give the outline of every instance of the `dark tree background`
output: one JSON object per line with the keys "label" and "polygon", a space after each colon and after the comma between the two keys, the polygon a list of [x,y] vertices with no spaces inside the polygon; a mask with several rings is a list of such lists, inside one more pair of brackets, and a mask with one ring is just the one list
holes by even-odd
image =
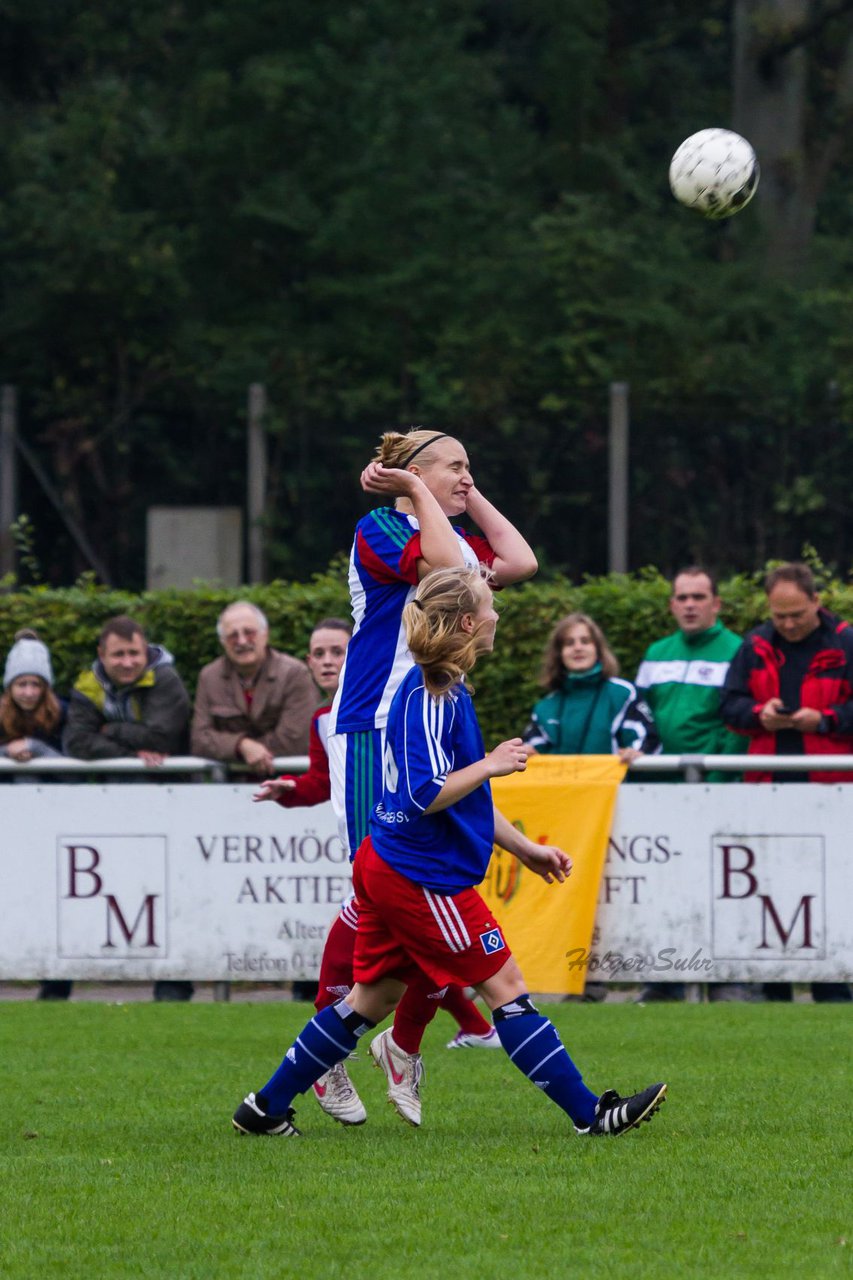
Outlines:
{"label": "dark tree background", "polygon": [[[145,509],[151,504],[242,503],[245,491],[245,403],[249,382],[267,384],[272,438],[271,570],[304,578],[346,547],[362,504],[356,479],[382,429],[419,422],[455,432],[468,444],[480,485],[519,522],[548,568],[574,575],[606,569],[606,458],[608,382],[632,384],[632,562],[668,568],[693,557],[733,570],[797,552],[805,539],[845,573],[853,558],[848,478],[853,474],[853,4],[840,0],[670,0],[642,7],[626,0],[435,0],[411,6],[395,0],[130,0],[8,0],[0,6],[0,380],[18,386],[24,438],[119,586],[142,584]],[[713,124],[731,125],[753,140],[763,164],[762,185],[751,207],[728,224],[709,224],[674,203],[666,186],[669,157],[685,135]],[[35,525],[35,552],[48,581],[67,582],[86,566],[26,468],[21,505]]]}

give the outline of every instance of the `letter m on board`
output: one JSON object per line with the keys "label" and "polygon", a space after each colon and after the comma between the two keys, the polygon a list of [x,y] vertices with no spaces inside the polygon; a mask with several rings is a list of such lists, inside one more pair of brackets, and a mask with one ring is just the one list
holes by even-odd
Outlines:
{"label": "letter m on board", "polygon": [[155,924],[155,904],[160,895],[156,894],[149,894],[144,897],[134,920],[130,925],[115,896],[107,893],[104,897],[106,908],[106,947],[114,948],[118,945],[113,939],[114,926],[129,946],[133,944],[139,929],[145,938],[136,944],[147,947],[157,947]]}
{"label": "letter m on board", "polygon": [[772,925],[783,946],[787,947],[796,927],[798,921],[802,915],[802,941],[798,945],[798,949],[815,949],[815,944],[812,939],[812,905],[815,895],[802,895],[788,927],[783,923],[770,896],[760,893],[759,898],[762,904],[762,940],[758,949],[769,949],[772,944],[767,940],[768,922]]}

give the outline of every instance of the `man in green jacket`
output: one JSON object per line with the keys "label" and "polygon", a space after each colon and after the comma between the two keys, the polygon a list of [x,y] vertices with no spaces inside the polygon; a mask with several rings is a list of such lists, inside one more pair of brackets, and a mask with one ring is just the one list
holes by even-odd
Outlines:
{"label": "man in green jacket", "polygon": [[[713,576],[698,566],[691,566],[677,573],[673,581],[670,609],[678,625],[678,631],[652,644],[642,659],[635,683],[639,693],[651,707],[664,754],[736,754],[743,749],[738,736],[727,729],[720,715],[720,693],[732,658],[740,647],[742,640],[718,621],[721,603]],[[732,774],[720,774],[708,780],[730,779]]]}
{"label": "man in green jacket", "polygon": [[[719,621],[721,602],[713,576],[701,566],[691,565],[679,571],[674,577],[669,608],[679,627],[678,631],[653,643],[644,654],[635,682],[639,695],[651,707],[664,754],[736,754],[744,749],[736,734],[728,730],[720,715],[720,694],[731,661],[742,641]],[[683,1000],[684,984],[647,984],[639,1000]],[[750,990],[745,984],[718,984],[711,989],[712,999],[750,999]],[[710,773],[708,781],[731,781],[735,774]]]}

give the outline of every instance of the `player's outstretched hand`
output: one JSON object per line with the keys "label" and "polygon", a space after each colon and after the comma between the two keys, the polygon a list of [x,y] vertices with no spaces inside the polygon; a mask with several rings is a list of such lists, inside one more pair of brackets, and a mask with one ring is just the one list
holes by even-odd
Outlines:
{"label": "player's outstretched hand", "polygon": [[556,882],[563,883],[571,873],[572,861],[568,854],[555,846],[541,845],[530,842],[517,855],[522,864],[545,880],[549,884]]}
{"label": "player's outstretched hand", "polygon": [[489,774],[493,777],[506,776],[515,772],[525,771],[527,765],[528,751],[521,739],[517,737],[501,743],[486,755],[485,759],[489,767]]}
{"label": "player's outstretched hand", "polygon": [[269,800],[278,800],[282,794],[295,788],[295,780],[284,778],[280,779],[270,779],[262,782],[252,798],[254,802]]}

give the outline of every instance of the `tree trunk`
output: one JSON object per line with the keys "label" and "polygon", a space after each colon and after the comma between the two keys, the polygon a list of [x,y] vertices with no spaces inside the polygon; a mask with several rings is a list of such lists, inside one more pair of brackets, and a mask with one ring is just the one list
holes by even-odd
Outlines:
{"label": "tree trunk", "polygon": [[[815,225],[817,205],[831,168],[847,145],[853,99],[853,49],[848,0],[823,3],[818,0],[735,0],[733,14],[733,127],[751,141],[761,163],[761,186],[756,203],[768,234],[767,266],[777,274],[795,274],[806,260]],[[825,111],[809,115],[810,68],[820,56],[820,80],[830,87]],[[826,30],[832,39],[822,39]]]}

